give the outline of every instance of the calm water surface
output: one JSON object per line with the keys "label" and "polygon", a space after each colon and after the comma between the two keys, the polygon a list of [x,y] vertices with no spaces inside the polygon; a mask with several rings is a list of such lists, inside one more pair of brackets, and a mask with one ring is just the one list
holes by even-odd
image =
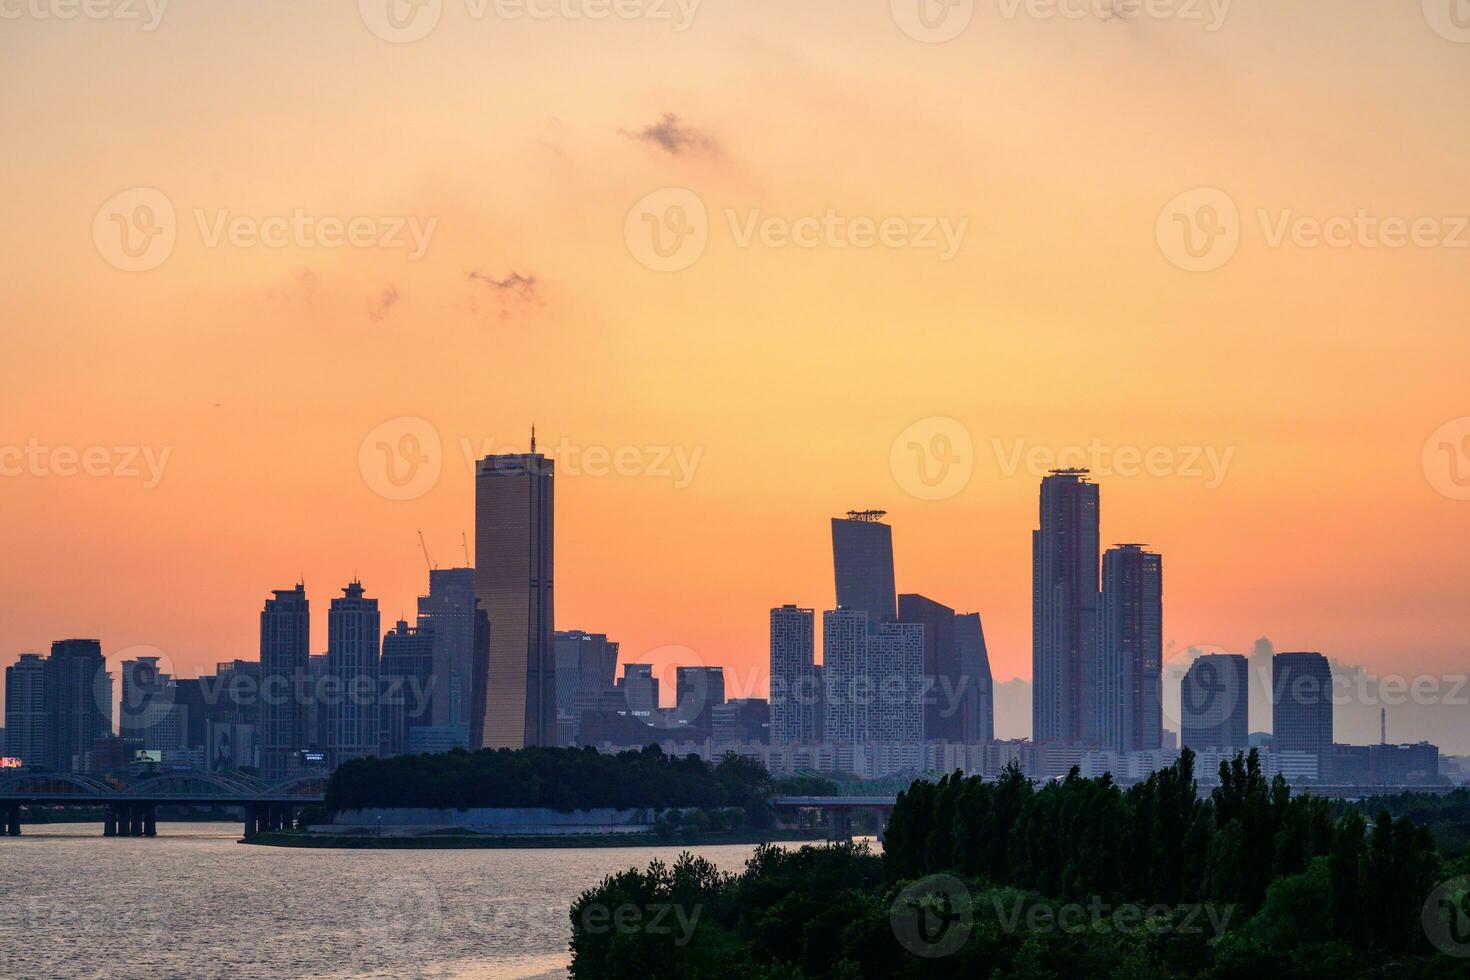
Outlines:
{"label": "calm water surface", "polygon": [[[565,978],[568,961],[569,906],[579,893],[613,871],[677,857],[680,847],[592,849],[337,851],[237,845],[238,825],[224,824],[161,824],[155,839],[104,839],[98,825],[25,825],[20,838],[0,838],[0,975],[7,977],[120,977],[156,980],[178,977],[318,977]],[[742,845],[702,847],[699,852],[725,870],[739,870],[754,848]]]}

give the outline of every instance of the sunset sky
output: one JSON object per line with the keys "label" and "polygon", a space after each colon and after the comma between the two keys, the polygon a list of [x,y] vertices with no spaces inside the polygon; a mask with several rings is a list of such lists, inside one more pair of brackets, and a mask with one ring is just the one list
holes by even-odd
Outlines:
{"label": "sunset sky", "polygon": [[[930,44],[902,0],[686,0],[643,1],[648,17],[538,18],[444,0],[436,27],[410,44],[373,33],[373,1],[172,3],[151,31],[147,19],[39,18],[28,0],[0,19],[0,267],[0,447],[0,664],[66,636],[99,636],[110,659],[157,647],[186,677],[220,660],[257,657],[261,602],[304,576],[313,606],[313,650],[325,650],[327,604],[354,575],[381,601],[385,628],[428,585],[418,531],[439,566],[460,564],[473,519],[471,455],[525,448],[533,420],[543,450],[576,456],[557,474],[556,625],[610,633],[624,657],[727,665],[732,695],[764,693],[769,607],[833,605],[828,518],[854,508],[886,509],[894,534],[899,587],[983,615],[996,679],[1030,676],[1030,548],[1041,460],[1070,446],[1153,456],[1155,473],[1101,472],[1104,543],[1144,541],[1165,555],[1165,644],[1247,650],[1258,636],[1388,673],[1463,673],[1470,664],[1470,330],[1470,113],[1470,34],[1421,3],[1299,2],[1180,5],[1202,16],[1045,16],[1048,6],[981,0],[956,38]],[[1167,230],[1218,191],[1238,209],[1236,251],[1214,269],[1190,272]],[[214,231],[298,214],[403,231],[410,248],[296,236],[275,248]],[[175,244],[153,269],[127,271],[109,201],[133,218],[141,187],[169,202]],[[691,195],[705,210],[704,251],[685,268],[660,272],[637,232]],[[1344,248],[1316,243],[1308,225],[1361,214],[1421,226],[1420,241],[1387,248],[1355,225]],[[424,452],[424,487],[394,487],[378,442]],[[926,486],[913,445],[949,453],[949,485]],[[837,216],[810,246],[782,244],[781,227]],[[859,227],[888,220],[900,239],[861,247]],[[95,446],[97,475],[56,473]],[[594,9],[598,0],[542,0],[539,10]],[[595,453],[623,450],[621,472],[601,472]],[[964,232],[949,258],[939,228]],[[409,227],[429,235],[414,258]]]}

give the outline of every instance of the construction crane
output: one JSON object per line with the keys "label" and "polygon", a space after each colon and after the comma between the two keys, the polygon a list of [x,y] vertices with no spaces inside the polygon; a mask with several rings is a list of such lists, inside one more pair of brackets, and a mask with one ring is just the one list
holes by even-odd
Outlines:
{"label": "construction crane", "polygon": [[462,530],[462,545],[464,550],[465,560],[465,567],[471,567],[473,563],[471,561],[467,543],[467,533]]}
{"label": "construction crane", "polygon": [[422,550],[425,558],[426,564],[431,572],[436,569],[431,560],[429,555],[423,533],[420,529],[418,533]]}

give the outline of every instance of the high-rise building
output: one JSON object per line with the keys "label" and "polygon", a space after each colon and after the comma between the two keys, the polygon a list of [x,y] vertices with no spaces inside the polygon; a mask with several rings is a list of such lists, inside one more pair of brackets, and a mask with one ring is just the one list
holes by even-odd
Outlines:
{"label": "high-rise building", "polygon": [[421,619],[418,628],[411,627],[402,619],[383,637],[379,670],[379,708],[380,742],[378,754],[384,758],[409,752],[412,731],[433,723],[432,704],[438,645],[434,630]]}
{"label": "high-rise building", "polygon": [[555,631],[558,745],[578,745],[578,732],[583,712],[603,710],[615,689],[619,644],[608,640],[606,634],[589,633],[581,630]]}
{"label": "high-rise building", "polygon": [[891,527],[881,522],[884,511],[851,511],[846,518],[832,518],[832,536],[837,608],[866,612],[869,632],[876,632],[878,625],[897,618],[895,578]]}
{"label": "high-rise building", "polygon": [[1087,470],[1055,470],[1042,481],[1040,493],[1040,526],[1033,534],[1033,740],[1037,743],[1059,742],[1079,745],[1095,739],[1095,693],[1092,689],[1096,654],[1096,636],[1099,595],[1099,487],[1087,479]]}
{"label": "high-rise building", "polygon": [[299,762],[299,753],[308,747],[307,712],[310,614],[304,584],[298,584],[291,590],[273,590],[273,598],[267,600],[261,614],[260,645],[261,697],[259,738],[262,774],[268,778],[281,778],[292,772]]}
{"label": "high-rise building", "polygon": [[431,631],[434,641],[433,686],[430,698],[431,718],[424,722],[439,728],[461,732],[457,745],[468,746],[471,723],[471,697],[474,686],[472,675],[477,612],[476,569],[466,568],[431,569],[429,594],[418,598],[418,628]]}
{"label": "high-rise building", "polygon": [[871,698],[866,720],[866,731],[860,732],[859,741],[884,744],[916,744],[925,740],[925,628],[922,624],[890,622],[879,625],[877,632],[867,636],[868,689]]}
{"label": "high-rise building", "polygon": [[1097,745],[1120,752],[1147,751],[1162,748],[1162,557],[1132,543],[1110,548],[1103,557],[1097,671],[1092,689],[1096,692]]}
{"label": "high-rise building", "polygon": [[676,671],[676,700],[674,720],[676,724],[707,732],[711,723],[711,711],[714,707],[725,703],[725,683],[723,667],[711,666],[677,666]]}
{"label": "high-rise building", "polygon": [[86,769],[86,756],[97,741],[112,734],[112,683],[97,639],[70,639],[53,642],[50,656],[45,662],[45,698],[50,717],[51,731],[48,744],[51,766],[60,770],[81,771]]}
{"label": "high-rise building", "polygon": [[1299,752],[1315,756],[1321,765],[1330,756],[1333,736],[1332,678],[1330,664],[1324,656],[1315,652],[1277,653],[1273,658],[1273,726],[1272,753]]}
{"label": "high-rise building", "polygon": [[1195,751],[1246,751],[1249,747],[1249,667],[1246,657],[1238,654],[1208,654],[1199,657],[1190,665],[1181,682],[1180,742],[1183,746]]}
{"label": "high-rise building", "polygon": [[342,590],[344,595],[331,601],[328,616],[327,669],[333,680],[329,710],[331,737],[328,760],[332,769],[350,760],[377,755],[379,747],[379,711],[378,707],[381,623],[377,600],[366,597],[361,583],[355,580]]}
{"label": "high-rise building", "polygon": [[869,701],[871,693],[868,689],[868,614],[861,610],[840,608],[823,613],[823,669],[826,683],[824,737],[827,742],[853,743],[863,740],[867,731]]}
{"label": "high-rise building", "polygon": [[145,656],[122,662],[120,668],[121,696],[119,707],[118,735],[124,739],[137,739],[142,749],[163,752],[175,752],[185,748],[185,733],[182,728],[181,712],[176,701],[177,687],[173,677],[159,669],[159,656]]}
{"label": "high-rise building", "polygon": [[919,625],[923,632],[924,658],[923,671],[924,731],[926,741],[963,742],[962,700],[965,693],[957,643],[955,610],[925,596],[914,594],[903,594],[898,597],[898,617],[900,622]]}
{"label": "high-rise building", "polygon": [[772,745],[800,745],[817,742],[817,674],[814,661],[814,610],[789,604],[770,610],[770,740]]}
{"label": "high-rise building", "polygon": [[711,713],[712,739],[716,745],[769,744],[770,706],[766,699],[733,699],[714,708]]}
{"label": "high-rise building", "polygon": [[652,664],[628,663],[624,665],[624,672],[618,686],[622,693],[627,713],[647,724],[653,724],[657,721],[660,693],[660,680],[654,675]]}
{"label": "high-rise building", "polygon": [[487,456],[478,462],[476,479],[476,594],[492,625],[480,729],[482,747],[507,748],[556,744],[555,664],[553,643],[554,461],[535,452],[534,434],[530,453]]}
{"label": "high-rise building", "polygon": [[27,768],[44,769],[53,767],[48,741],[52,729],[46,696],[45,661],[38,653],[24,653],[5,671],[5,710],[6,754],[20,759]]}
{"label": "high-rise building", "polygon": [[956,614],[955,623],[956,645],[962,682],[959,699],[961,714],[961,735],[959,741],[965,744],[988,744],[994,741],[994,698],[993,677],[980,613]]}

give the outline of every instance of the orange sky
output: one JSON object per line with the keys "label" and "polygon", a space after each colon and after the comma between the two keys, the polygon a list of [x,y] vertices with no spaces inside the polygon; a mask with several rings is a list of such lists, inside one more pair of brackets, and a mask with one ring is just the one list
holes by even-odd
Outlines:
{"label": "orange sky", "polygon": [[[8,18],[0,31],[1,231],[0,447],[46,451],[0,477],[0,662],[68,635],[100,636],[108,653],[156,646],[185,674],[222,659],[255,656],[259,604],[304,574],[314,606],[314,647],[324,648],[326,603],[356,573],[393,618],[426,584],[419,529],[439,564],[457,563],[474,504],[464,445],[523,448],[533,418],[545,447],[624,449],[625,473],[558,475],[557,625],[609,632],[632,661],[664,646],[763,679],[767,608],[787,601],[823,608],[833,603],[827,518],[853,507],[885,508],[895,529],[899,586],[984,615],[997,678],[1030,675],[1029,552],[1038,474],[1008,465],[1018,447],[1207,450],[1230,462],[1218,481],[1188,473],[1102,476],[1104,541],[1146,541],[1165,554],[1167,642],[1244,649],[1259,635],[1383,671],[1465,671],[1470,503],[1435,455],[1470,431],[1470,333],[1470,242],[1453,218],[1470,214],[1470,120],[1456,96],[1470,83],[1470,45],[1436,31],[1418,4],[1234,3],[1217,31],[1181,17],[1042,17],[994,0],[946,44],[914,40],[885,2],[705,0],[684,32],[665,20],[473,17],[477,5],[444,0],[438,28],[411,44],[375,37],[352,2],[170,5],[153,31],[125,20]],[[434,225],[424,253],[293,238],[282,247],[209,241],[219,220],[294,215]],[[741,228],[831,214],[850,222],[965,223],[958,252],[826,238],[809,248],[741,240]],[[1196,188],[1220,188],[1238,209],[1238,250],[1212,271],[1185,272],[1165,237],[1171,200]],[[378,425],[423,418],[439,436],[438,481],[411,500],[390,500],[359,449]],[[648,269],[634,204],[665,187],[691,190],[707,213],[704,254],[679,272]],[[149,271],[121,272],[107,201],[140,186],[162,194],[174,211],[172,252]],[[1280,222],[1362,213],[1378,218],[1435,219],[1439,245],[1333,247],[1271,237]],[[56,474],[56,451],[95,447],[169,454],[159,478]],[[937,500],[903,463],[935,433],[969,439]],[[697,462],[687,486],[653,464],[676,449]],[[664,145],[642,134],[673,112]]]}

